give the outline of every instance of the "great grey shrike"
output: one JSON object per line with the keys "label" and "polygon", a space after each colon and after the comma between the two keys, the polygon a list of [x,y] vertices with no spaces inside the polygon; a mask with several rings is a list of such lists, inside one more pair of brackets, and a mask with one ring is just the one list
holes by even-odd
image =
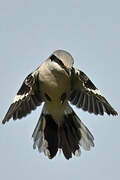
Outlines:
{"label": "great grey shrike", "polygon": [[24,117],[30,113],[34,110],[43,103],[44,103],[43,109],[38,122],[32,136],[34,141],[33,148],[38,148],[39,152],[43,152],[51,159],[57,154],[58,149],[62,149],[64,155],[66,159],[71,158],[73,154],[80,157],[80,147],[82,147],[86,150],[90,150],[90,148],[94,146],[94,137],[87,128],[82,122],[73,110],[69,103],[71,103],[79,108],[81,108],[85,111],[96,114],[104,115],[104,111],[109,115],[117,115],[117,113],[107,101],[104,97],[84,72],[73,67],[74,60],[72,56],[67,52],[63,50],[57,50],[34,71],[27,76],[24,81],[8,111],[4,118],[2,122],[4,124],[12,118],[15,120]]}

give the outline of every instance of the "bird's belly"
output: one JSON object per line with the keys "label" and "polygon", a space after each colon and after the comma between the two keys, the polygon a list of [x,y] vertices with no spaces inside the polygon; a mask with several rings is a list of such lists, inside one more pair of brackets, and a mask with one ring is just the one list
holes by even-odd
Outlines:
{"label": "bird's belly", "polygon": [[69,78],[64,72],[58,72],[54,73],[50,71],[48,71],[43,77],[43,75],[39,78],[41,79],[40,86],[40,90],[43,94],[47,94],[50,97],[51,101],[58,101],[62,94],[64,93],[68,94],[69,91],[70,93],[70,86],[71,86]]}

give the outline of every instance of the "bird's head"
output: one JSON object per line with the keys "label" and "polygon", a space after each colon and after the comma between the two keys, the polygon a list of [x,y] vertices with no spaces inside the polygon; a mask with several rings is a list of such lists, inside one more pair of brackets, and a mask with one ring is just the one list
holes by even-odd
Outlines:
{"label": "bird's head", "polygon": [[64,50],[57,50],[55,51],[54,51],[50,57],[51,61],[55,61],[60,64],[62,65],[62,64],[67,68],[72,68],[74,61],[73,56],[72,58],[71,54]]}

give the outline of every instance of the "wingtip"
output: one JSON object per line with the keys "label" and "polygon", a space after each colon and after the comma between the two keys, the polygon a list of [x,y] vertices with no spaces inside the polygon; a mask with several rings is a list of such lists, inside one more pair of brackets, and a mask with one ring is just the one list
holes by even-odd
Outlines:
{"label": "wingtip", "polygon": [[8,120],[5,118],[2,120],[2,124],[4,125]]}
{"label": "wingtip", "polygon": [[118,116],[118,114],[115,110],[114,113],[111,115],[115,116]]}
{"label": "wingtip", "polygon": [[[12,117],[11,114],[9,113],[9,109],[3,120],[2,120],[2,124],[4,124],[9,121]],[[10,109],[10,108],[9,108]]]}
{"label": "wingtip", "polygon": [[110,116],[118,116],[118,113],[116,111],[108,112],[105,111],[106,114]]}
{"label": "wingtip", "polygon": [[111,107],[110,109],[106,108],[108,109],[105,109],[105,111],[108,115],[117,116],[118,115],[117,111],[114,111],[116,110]]}
{"label": "wingtip", "polygon": [[2,121],[3,126],[6,122],[5,120],[2,120]]}

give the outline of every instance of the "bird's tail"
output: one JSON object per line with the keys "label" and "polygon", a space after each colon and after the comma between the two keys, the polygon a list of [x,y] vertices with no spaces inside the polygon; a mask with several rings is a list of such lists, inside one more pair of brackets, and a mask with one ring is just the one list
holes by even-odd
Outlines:
{"label": "bird's tail", "polygon": [[34,143],[33,148],[35,149],[37,145],[39,152],[44,152],[51,160],[57,153],[58,149],[62,149],[64,155],[66,159],[68,159],[72,157],[72,153],[73,154],[77,156],[80,156],[81,150],[80,152],[80,147],[81,145],[84,149],[89,151],[91,146],[94,146],[94,138],[93,136],[87,128],[81,121],[78,117],[74,112],[72,109],[72,113],[68,114],[65,114],[62,122],[61,125],[58,125],[51,115],[42,113],[34,131],[32,136],[34,140]]}

